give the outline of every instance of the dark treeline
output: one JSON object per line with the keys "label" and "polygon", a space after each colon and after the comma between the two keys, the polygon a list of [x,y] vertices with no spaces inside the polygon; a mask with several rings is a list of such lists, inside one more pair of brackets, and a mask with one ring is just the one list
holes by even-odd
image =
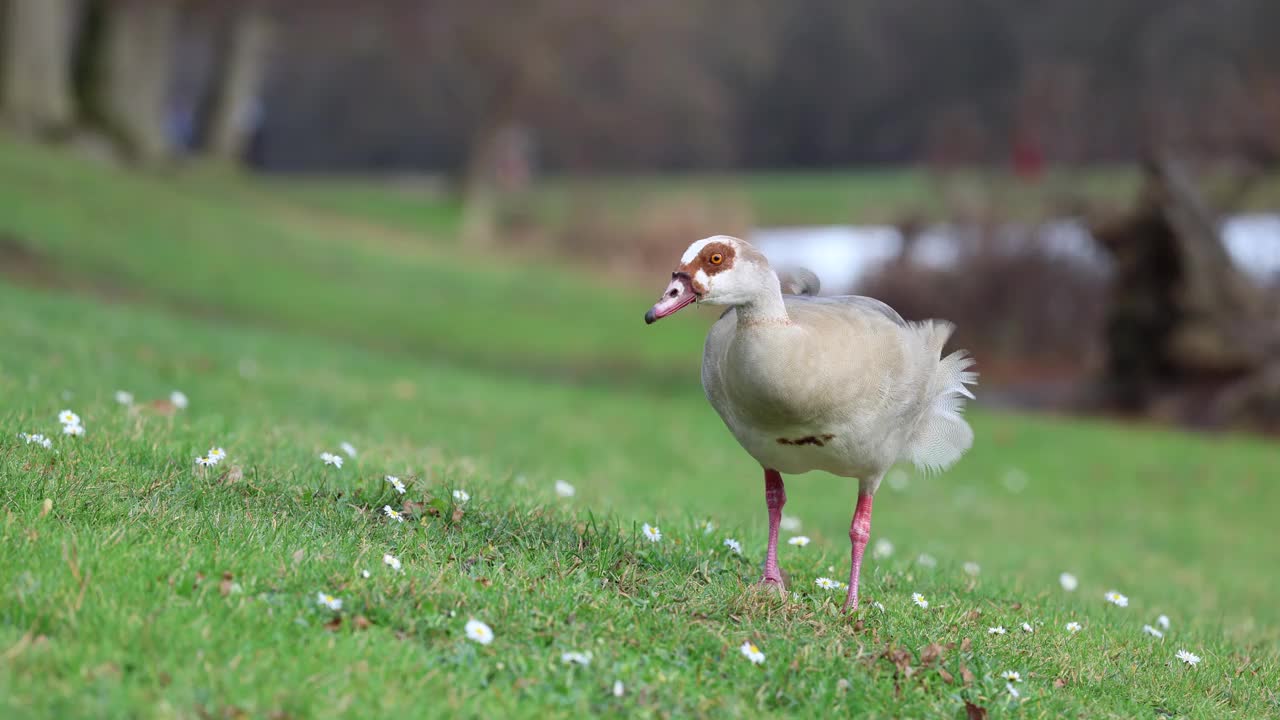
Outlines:
{"label": "dark treeline", "polygon": [[10,123],[55,135],[71,127],[102,127],[141,159],[201,151],[275,170],[414,169],[461,171],[491,165],[503,147],[519,142],[544,168],[586,171],[734,167],[820,167],[921,162],[945,166],[1011,162],[1073,164],[1132,160],[1153,139],[1211,153],[1271,161],[1280,151],[1280,4],[1272,0],[704,0],[370,0],[359,3],[324,0],[0,0],[0,108]]}

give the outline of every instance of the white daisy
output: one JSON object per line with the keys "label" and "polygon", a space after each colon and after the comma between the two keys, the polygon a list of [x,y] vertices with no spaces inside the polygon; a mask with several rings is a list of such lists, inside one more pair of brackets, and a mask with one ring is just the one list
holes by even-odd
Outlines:
{"label": "white daisy", "polygon": [[740,542],[731,538],[727,538],[723,541],[723,545],[728,548],[734,553],[740,555],[742,551]]}
{"label": "white daisy", "polygon": [[1006,629],[1002,626],[998,626],[994,627],[989,627],[988,634],[995,635],[1002,635],[1006,634]]}
{"label": "white daisy", "polygon": [[1006,683],[1006,688],[1009,693],[1013,699],[1017,699],[1021,696],[1019,692],[1012,683]]}
{"label": "white daisy", "polygon": [[567,664],[574,664],[582,666],[588,666],[592,658],[592,652],[583,652],[571,651],[562,653],[561,658],[562,663]]}
{"label": "white daisy", "polygon": [[383,561],[385,565],[396,571],[402,571],[402,563],[396,556],[389,554],[384,554]]}
{"label": "white daisy", "polygon": [[226,451],[221,447],[213,447],[207,452],[207,457],[212,460],[215,465],[227,457]]}
{"label": "white daisy", "polygon": [[649,525],[648,523],[644,523],[642,527],[643,535],[650,541],[655,543],[661,541],[662,537],[662,533],[658,527]]}
{"label": "white daisy", "polygon": [[873,558],[880,559],[886,558],[892,555],[894,548],[893,543],[887,539],[882,539],[877,540],[873,548]]}
{"label": "white daisy", "polygon": [[189,404],[189,398],[181,391],[175,390],[170,393],[170,401],[177,409],[186,409]]}
{"label": "white daisy", "polygon": [[199,466],[204,467],[215,465],[216,461],[206,456],[200,456],[195,459],[195,463]]}
{"label": "white daisy", "polygon": [[58,419],[61,424],[66,425],[81,425],[81,418],[71,410],[67,409],[62,411],[58,415]]}
{"label": "white daisy", "polygon": [[885,606],[877,601],[873,603],[873,607],[877,608],[882,613],[886,611]]}
{"label": "white daisy", "polygon": [[923,567],[931,568],[936,567],[937,562],[934,557],[928,554],[920,554],[917,559],[917,564]]}
{"label": "white daisy", "polygon": [[48,438],[38,434],[35,437],[39,439],[37,441],[43,448],[48,449],[52,448],[52,441]]}
{"label": "white daisy", "polygon": [[809,537],[805,536],[795,536],[788,539],[788,544],[801,547],[807,546],[811,541]]}
{"label": "white daisy", "polygon": [[1162,614],[1158,617],[1156,622],[1159,627],[1167,631],[1170,627],[1170,620],[1167,615]]}
{"label": "white daisy", "polygon": [[468,638],[482,645],[488,645],[494,640],[494,633],[490,626],[483,622],[473,618],[468,620],[465,626],[465,633]]}
{"label": "white daisy", "polygon": [[1082,629],[1082,625],[1078,622],[1073,621],[1067,623],[1065,627],[1068,632],[1073,633],[1079,633]]}
{"label": "white daisy", "polygon": [[765,659],[764,653],[752,642],[746,640],[740,648],[741,654],[754,664],[758,665],[763,663]]}
{"label": "white daisy", "polygon": [[384,505],[383,511],[386,516],[402,523],[405,521],[402,513],[392,508],[388,505]]}
{"label": "white daisy", "polygon": [[970,561],[963,564],[963,568],[964,572],[972,576],[977,576],[981,571],[980,564]]}
{"label": "white daisy", "polygon": [[1142,631],[1147,634],[1157,638],[1163,638],[1164,635],[1163,632],[1148,624],[1143,626]]}
{"label": "white daisy", "polygon": [[1023,623],[1021,627],[1025,633],[1034,633],[1034,629],[1031,624],[1027,623]]}
{"label": "white daisy", "polygon": [[911,598],[913,603],[922,608],[928,608],[929,604],[928,602],[922,594],[918,592],[912,594]]}
{"label": "white daisy", "polygon": [[563,480],[556,480],[554,486],[556,494],[560,497],[565,498],[573,497],[576,493],[574,486]]}
{"label": "white daisy", "polygon": [[1190,652],[1184,649],[1180,649],[1176,654],[1177,659],[1181,660],[1185,663],[1192,666],[1197,664],[1201,661],[1201,657]]}
{"label": "white daisy", "polygon": [[1001,675],[1002,678],[1011,683],[1018,682],[1022,682],[1021,674],[1016,671],[1006,670]]}
{"label": "white daisy", "polygon": [[63,426],[63,434],[73,436],[80,436],[84,435],[85,431],[82,425],[78,424],[67,424]]}
{"label": "white daisy", "polygon": [[320,456],[320,458],[324,464],[341,468],[343,464],[344,460],[341,456],[327,452],[323,452]]}
{"label": "white daisy", "polygon": [[1064,572],[1060,574],[1059,581],[1063,590],[1070,592],[1072,592],[1076,590],[1078,586],[1078,581],[1075,575],[1068,572]]}
{"label": "white daisy", "polygon": [[115,391],[115,398],[116,402],[122,405],[132,405],[134,401],[134,397],[132,393],[123,390]]}
{"label": "white daisy", "polygon": [[361,576],[366,579],[370,578],[371,574],[369,570],[365,569],[361,571]]}
{"label": "white daisy", "polygon": [[452,492],[452,496],[455,501],[460,504],[464,504],[469,501],[471,496],[465,490],[457,489]]}
{"label": "white daisy", "polygon": [[613,685],[612,691],[614,696],[620,698],[624,695],[625,689],[624,685],[620,680],[616,680]]}
{"label": "white daisy", "polygon": [[799,518],[787,515],[785,513],[781,516],[780,525],[781,529],[790,532],[795,532],[801,530],[801,522]]}
{"label": "white daisy", "polygon": [[403,495],[406,491],[406,487],[400,479],[394,476],[387,475],[384,480],[393,486],[397,493]]}
{"label": "white daisy", "polygon": [[349,457],[353,459],[357,456],[356,448],[349,442],[344,441],[339,444],[340,449]]}
{"label": "white daisy", "polygon": [[1128,606],[1128,597],[1114,590],[1112,590],[1107,592],[1104,596],[1107,602],[1123,608]]}
{"label": "white daisy", "polygon": [[701,525],[704,535],[712,533],[716,528],[713,522],[709,518]]}
{"label": "white daisy", "polygon": [[341,611],[344,602],[340,599],[323,592],[317,592],[317,602],[321,605],[333,611]]}
{"label": "white daisy", "polygon": [[52,448],[52,441],[39,433],[33,434],[22,432],[24,433],[19,433],[19,437],[24,440],[26,444],[37,444],[45,448]]}
{"label": "white daisy", "polygon": [[841,583],[830,578],[826,577],[820,577],[815,580],[815,584],[822,589],[830,590],[834,590],[841,587]]}

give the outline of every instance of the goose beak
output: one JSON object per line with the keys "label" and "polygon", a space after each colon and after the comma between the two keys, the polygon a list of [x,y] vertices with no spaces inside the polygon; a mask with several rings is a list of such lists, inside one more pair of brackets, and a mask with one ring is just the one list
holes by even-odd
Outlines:
{"label": "goose beak", "polygon": [[685,273],[674,273],[673,278],[658,302],[651,307],[645,315],[645,324],[651,324],[656,321],[672,314],[692,303],[698,299],[697,293],[693,290],[691,281]]}

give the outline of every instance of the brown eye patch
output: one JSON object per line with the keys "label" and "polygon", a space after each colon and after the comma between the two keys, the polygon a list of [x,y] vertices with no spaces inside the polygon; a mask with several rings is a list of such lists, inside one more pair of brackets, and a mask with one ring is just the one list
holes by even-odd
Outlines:
{"label": "brown eye patch", "polygon": [[728,269],[733,266],[734,252],[731,246],[721,243],[712,243],[705,248],[698,259],[693,262],[694,270],[701,269],[710,276]]}

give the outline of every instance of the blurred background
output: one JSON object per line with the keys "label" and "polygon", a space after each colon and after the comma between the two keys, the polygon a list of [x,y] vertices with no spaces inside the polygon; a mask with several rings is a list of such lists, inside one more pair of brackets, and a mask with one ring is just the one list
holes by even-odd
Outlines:
{"label": "blurred background", "polygon": [[948,317],[980,361],[986,404],[1137,416],[1202,427],[1280,429],[1280,44],[1280,4],[1272,0],[800,0],[363,0],[0,0],[0,279],[163,305],[207,316],[307,331],[423,356],[584,382],[693,383],[703,322],[645,334],[639,320],[684,246],[717,232],[748,237],[776,261],[816,269],[826,292],[876,295],[910,318]]}

